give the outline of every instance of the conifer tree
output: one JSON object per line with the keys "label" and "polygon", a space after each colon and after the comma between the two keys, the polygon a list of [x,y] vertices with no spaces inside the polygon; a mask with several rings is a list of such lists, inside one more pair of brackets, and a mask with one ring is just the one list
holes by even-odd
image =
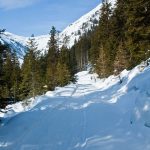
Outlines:
{"label": "conifer tree", "polygon": [[[111,50],[111,61],[113,65],[114,62],[113,61],[115,58],[117,50],[118,51],[121,51],[117,49],[121,46],[118,45],[123,45],[121,44],[126,42],[124,41],[126,41],[125,36],[126,30],[125,25],[127,20],[126,11],[126,5],[127,1],[121,0],[117,0],[115,9],[113,11],[112,15],[110,16],[110,20],[109,20],[111,25],[110,26],[110,31],[109,42],[109,46]],[[124,48],[127,50],[129,50],[125,48],[125,44],[124,45]]]}
{"label": "conifer tree", "polygon": [[99,49],[99,57],[96,64],[96,70],[100,77],[105,77],[109,76],[112,72],[111,72],[113,67],[112,67],[111,63],[112,65],[111,58],[111,50],[109,46],[109,42],[110,26],[110,20],[109,20],[111,13],[110,5],[111,6],[107,1],[105,2],[103,2],[103,7],[102,5],[101,11],[99,27],[99,42],[100,40]]}
{"label": "conifer tree", "polygon": [[46,84],[46,75],[47,61],[47,53],[46,52],[42,54],[40,54],[37,64],[39,67],[39,74],[41,83],[41,87],[42,88],[41,91],[42,89],[41,93],[43,90],[45,91],[47,89],[44,90],[43,88]]}
{"label": "conifer tree", "polygon": [[20,89],[21,77],[21,73],[20,64],[17,56],[15,50],[12,54],[12,66],[13,64],[12,73],[12,77],[11,75],[12,81],[12,87],[11,90],[12,88],[12,93],[14,98],[19,100],[20,96]]}
{"label": "conifer tree", "polygon": [[129,67],[129,63],[128,60],[129,60],[127,52],[123,43],[124,42],[120,42],[120,44],[117,49],[119,51],[117,51],[114,63],[114,73],[117,75],[122,71],[125,69],[127,69]]}
{"label": "conifer tree", "polygon": [[107,76],[107,67],[106,69],[108,61],[107,59],[108,59],[105,51],[103,47],[101,45],[99,57],[96,64],[96,68],[95,69],[97,70],[95,70],[101,79],[102,78],[108,77]]}
{"label": "conifer tree", "polygon": [[115,43],[117,47],[118,47],[120,40],[121,42],[125,41],[125,35],[126,29],[125,25],[127,21],[126,9],[127,3],[126,1],[122,0],[117,0],[116,5],[116,7],[113,12],[111,18],[110,16],[111,27],[110,25],[111,30],[111,34],[109,35],[112,37],[111,41],[112,39],[114,43],[115,41],[114,45]]}
{"label": "conifer tree", "polygon": [[8,47],[5,45],[3,45],[0,41],[0,97],[3,97],[3,89],[5,84],[4,75],[4,68],[3,70],[5,59],[6,61],[6,52],[8,51]]}
{"label": "conifer tree", "polygon": [[66,64],[61,64],[59,61],[56,67],[57,71],[56,69],[56,75],[57,85],[62,86],[66,86],[64,85],[68,84],[71,79],[71,76],[68,68]]}
{"label": "conifer tree", "polygon": [[13,97],[16,98],[14,99],[19,98],[19,85],[21,80],[20,79],[20,67],[18,59],[16,54],[14,50],[14,53],[7,45],[3,44],[0,43],[0,97],[7,98]]}
{"label": "conifer tree", "polygon": [[87,66],[89,59],[89,50],[91,47],[91,42],[89,37],[89,33],[87,33],[89,32],[85,33],[80,37],[78,42],[74,44],[76,45],[74,46],[76,54],[74,55],[76,55],[76,59],[77,63],[78,71],[85,70]]}
{"label": "conifer tree", "polygon": [[99,56],[99,46],[100,42],[99,33],[99,27],[95,27],[92,34],[91,35],[91,46],[89,50],[89,60],[95,69],[95,66]]}
{"label": "conifer tree", "polygon": [[126,26],[127,30],[126,35],[126,45],[130,52],[130,58],[131,68],[138,64],[144,59],[145,59],[145,54],[150,48],[150,9],[150,1],[144,0],[131,0],[133,1],[128,1],[126,15],[127,13],[127,21]]}
{"label": "conifer tree", "polygon": [[60,49],[58,61],[63,64],[66,64],[68,67],[70,62],[69,57],[69,50],[64,44],[61,49]]}
{"label": "conifer tree", "polygon": [[77,63],[76,54],[75,50],[76,52],[75,44],[69,51],[69,68],[71,76],[71,81],[75,82],[76,80],[74,75],[77,73]]}
{"label": "conifer tree", "polygon": [[57,39],[56,35],[57,33],[55,27],[53,26],[50,32],[50,39],[48,43],[48,47],[47,62],[46,77],[46,81],[48,88],[48,90],[54,90],[55,87],[57,83],[55,76],[56,76],[56,68],[58,56],[59,51],[57,43]]}
{"label": "conifer tree", "polygon": [[21,86],[22,92],[22,98],[29,97],[34,97],[34,99],[36,95],[40,93],[41,86],[39,74],[39,67],[37,62],[38,56],[37,45],[34,38],[34,35],[32,35],[30,39],[29,37],[28,46],[28,50],[24,58],[24,61],[22,67],[22,82]]}
{"label": "conifer tree", "polygon": [[62,86],[63,86],[70,82],[71,79],[70,66],[69,50],[68,49],[64,44],[60,50],[59,56],[56,68],[56,75],[57,85]]}
{"label": "conifer tree", "polygon": [[3,79],[4,83],[3,88],[3,97],[6,97],[4,98],[8,97],[12,97],[11,91],[12,83],[12,70],[13,66],[11,58],[11,53],[9,52],[7,52],[6,55],[5,63],[3,65]]}

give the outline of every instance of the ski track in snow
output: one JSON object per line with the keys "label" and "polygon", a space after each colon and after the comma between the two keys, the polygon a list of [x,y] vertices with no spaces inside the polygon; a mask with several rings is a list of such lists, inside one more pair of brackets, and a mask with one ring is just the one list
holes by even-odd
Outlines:
{"label": "ski track in snow", "polygon": [[118,77],[112,76],[106,79],[97,79],[97,74],[89,74],[88,71],[84,71],[77,74],[78,78],[78,82],[75,84],[71,84],[64,87],[63,88],[57,87],[54,92],[47,92],[45,95],[37,97],[35,101],[31,100],[31,105],[27,108],[23,109],[20,103],[12,105],[12,110],[5,115],[0,112],[0,116],[3,116],[4,125],[0,126],[0,150],[101,150],[150,150],[150,118],[149,120],[150,112],[150,83],[149,85],[150,77],[150,68],[148,67],[142,72],[139,71],[140,66],[138,66],[130,71],[124,71],[120,74],[123,79],[123,83],[119,85],[119,81]]}

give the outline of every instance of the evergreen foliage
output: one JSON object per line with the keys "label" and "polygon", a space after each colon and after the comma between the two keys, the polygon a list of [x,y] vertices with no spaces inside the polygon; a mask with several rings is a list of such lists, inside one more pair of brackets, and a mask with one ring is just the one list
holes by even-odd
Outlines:
{"label": "evergreen foliage", "polygon": [[4,79],[5,73],[3,67],[4,69],[4,64],[6,57],[6,52],[8,49],[8,47],[4,45],[0,42],[0,98],[3,97],[3,93],[5,85],[5,80]]}
{"label": "evergreen foliage", "polygon": [[99,31],[98,29],[99,35],[99,57],[97,61],[96,68],[97,72],[101,78],[109,76],[112,72],[112,68],[111,55],[110,43],[108,42],[110,42],[109,38],[111,26],[110,22],[111,8],[110,10],[111,5],[109,3],[105,2],[103,2],[103,5],[101,9],[100,21],[99,26]]}
{"label": "evergreen foliage", "polygon": [[70,77],[71,78],[69,70],[66,64],[65,63],[61,64],[59,61],[56,67],[56,75],[57,85],[60,86],[64,86],[69,83],[67,82],[70,81]]}
{"label": "evergreen foliage", "polygon": [[96,64],[96,63],[99,57],[99,50],[98,46],[99,48],[100,38],[98,38],[99,36],[99,27],[95,27],[92,32],[90,38],[91,46],[89,50],[88,49],[89,53],[89,60],[91,63],[92,64],[93,64],[94,69]]}
{"label": "evergreen foliage", "polygon": [[150,48],[150,9],[150,1],[142,0],[133,0],[128,2],[126,6],[126,13],[128,18],[126,24],[125,24],[127,29],[126,36],[126,45],[130,52],[130,66],[131,68],[145,59],[145,54]]}
{"label": "evergreen foliage", "polygon": [[16,99],[20,98],[19,97],[20,91],[19,92],[20,78],[20,65],[18,59],[16,55],[16,52],[12,52],[10,48],[6,45],[0,43],[0,98],[4,98],[13,97]]}
{"label": "evergreen foliage", "polygon": [[[79,39],[75,40],[75,44],[70,48],[67,47],[67,45],[69,38],[65,36],[63,46],[59,49],[58,42],[56,27],[52,27],[50,33],[50,38],[48,44],[48,51],[42,54],[41,55],[37,49],[37,45],[33,36],[29,39],[28,44],[28,48],[27,52],[24,57],[23,63],[21,68],[16,54],[16,52],[11,50],[9,46],[5,44],[0,42],[0,98],[13,97],[17,99],[23,99],[31,97],[35,97],[37,95],[47,91],[48,90],[54,90],[56,86],[63,86],[67,85],[71,81],[75,81],[75,74],[79,71],[86,70],[89,63],[93,66],[94,70],[98,74],[100,78],[105,78],[113,74],[117,75],[124,69],[131,69],[142,61],[148,59],[150,56],[150,1],[144,0],[133,0],[127,1],[121,0],[117,0],[116,6],[113,10],[107,0],[103,0],[100,17],[98,25],[92,27],[91,31],[87,31],[82,35],[80,30],[75,34],[81,35]],[[85,23],[82,28],[84,29],[88,24]],[[0,30],[1,35],[6,30]]]}
{"label": "evergreen foliage", "polygon": [[52,27],[51,31],[50,32],[50,39],[48,43],[48,48],[47,61],[46,76],[46,81],[48,88],[48,90],[54,90],[55,86],[57,85],[57,81],[55,77],[56,75],[56,69],[58,57],[59,52],[57,40],[56,35],[57,33],[55,27]]}
{"label": "evergreen foliage", "polygon": [[124,42],[121,42],[117,49],[116,57],[114,61],[114,71],[115,75],[117,75],[123,70],[128,68],[129,66],[129,58],[127,52],[123,43]]}
{"label": "evergreen foliage", "polygon": [[30,97],[34,97],[35,99],[35,96],[41,93],[41,86],[39,70],[38,61],[38,54],[39,56],[37,49],[37,45],[35,41],[34,37],[33,35],[30,39],[29,37],[28,46],[28,52],[27,50],[26,54],[24,58],[24,61],[22,65],[22,80],[21,87],[22,93],[21,97],[23,98]]}
{"label": "evergreen foliage", "polygon": [[[79,40],[79,41],[75,43],[74,47],[76,54],[77,66],[78,70],[84,70],[84,62],[82,61],[86,55],[86,51],[88,52],[88,60],[92,65],[97,73],[98,73],[99,77],[103,78],[107,77],[113,73],[118,74],[124,69],[131,69],[142,61],[148,59],[150,56],[150,16],[150,1],[140,0],[125,1],[123,0],[117,0],[115,8],[113,10],[107,0],[103,0],[103,5],[101,9],[99,24],[96,28],[95,26],[90,33],[86,33],[87,36],[83,35]],[[86,46],[84,42],[88,36],[87,46],[86,49],[87,50],[81,48]]]}

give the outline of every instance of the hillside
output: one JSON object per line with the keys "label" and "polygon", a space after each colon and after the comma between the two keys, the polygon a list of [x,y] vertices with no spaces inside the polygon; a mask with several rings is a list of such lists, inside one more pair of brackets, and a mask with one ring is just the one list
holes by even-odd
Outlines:
{"label": "hillside", "polygon": [[[99,15],[101,4],[99,5],[91,11],[83,16],[79,19],[73,23],[71,24],[62,31],[58,36],[60,41],[59,42],[61,46],[66,35],[69,39],[68,45],[69,47],[73,46],[75,38],[76,39],[78,40],[79,36],[86,32],[84,31],[90,30],[93,25],[95,20],[95,25],[97,25],[99,19]],[[13,45],[17,47],[13,47],[17,49],[18,49],[18,47],[17,43],[21,45],[21,46],[25,46],[29,37],[24,37],[16,35],[11,33],[6,32],[0,37],[2,37],[2,41],[4,41],[9,44],[13,46]],[[48,35],[43,35],[35,37],[37,44],[38,44],[38,48],[39,50],[43,50],[47,49],[47,44],[50,36],[47,34]]]}
{"label": "hillside", "polygon": [[16,51],[18,57],[21,62],[22,62],[23,56],[25,55],[27,47],[26,42],[28,38],[16,35],[13,34],[8,32],[3,32],[5,33],[0,34],[0,40],[2,44],[4,44],[9,45],[9,46],[12,50]]}
{"label": "hillside", "polygon": [[[82,35],[89,30],[91,30],[92,26],[94,26],[98,24],[99,17],[100,13],[101,4],[99,4],[99,5],[88,13],[83,16],[73,23],[67,26],[63,31],[58,34],[59,44],[61,47],[64,42],[65,37],[69,38],[68,39],[68,44],[67,42],[68,47],[72,47],[74,44],[75,39],[78,40],[81,35]],[[26,50],[27,42],[29,38],[30,37],[25,37],[16,35],[8,32],[6,32],[1,35],[1,39],[2,43],[4,43],[9,44],[11,48],[17,50],[18,56],[21,57],[23,56]],[[35,37],[36,41],[38,45],[38,50],[40,50],[42,51],[47,49],[47,44],[50,37],[48,33],[47,35],[43,35]],[[111,0],[112,6],[114,6],[115,0]]]}
{"label": "hillside", "polygon": [[88,71],[84,71],[77,74],[78,80],[77,84],[71,84],[61,88],[57,87],[54,92],[48,92],[44,95],[38,97],[34,100],[30,98],[29,106],[25,106],[20,103],[8,107],[11,111],[5,114],[0,114],[3,119],[0,129],[1,136],[0,137],[0,150],[10,149],[12,150],[21,149],[25,150],[29,149],[42,150],[40,149],[47,150],[51,149],[54,150],[100,150],[98,149],[107,150],[143,150],[149,150],[150,137],[149,130],[150,122],[149,118],[150,114],[150,85],[148,81],[150,81],[150,67],[146,67],[143,71],[143,64],[142,64],[129,71],[124,70],[120,75],[123,81],[121,85],[118,76],[111,76],[106,79],[98,79],[96,74],[89,74]]}

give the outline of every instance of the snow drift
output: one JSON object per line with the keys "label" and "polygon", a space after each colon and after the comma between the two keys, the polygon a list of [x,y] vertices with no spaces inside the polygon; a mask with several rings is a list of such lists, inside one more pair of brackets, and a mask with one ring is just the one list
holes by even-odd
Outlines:
{"label": "snow drift", "polygon": [[143,69],[143,64],[142,64],[129,71],[124,70],[120,75],[123,81],[121,85],[118,76],[111,76],[106,79],[98,79],[96,74],[91,74],[87,71],[84,71],[77,74],[78,80],[76,84],[70,84],[64,87],[57,87],[55,91],[50,91],[43,95],[35,98],[35,100],[31,99],[28,101],[28,106],[24,104],[20,103],[9,106],[10,111],[5,114],[0,114],[3,118],[0,129],[0,149],[23,150],[31,149],[36,150],[100,150],[98,149],[107,150],[149,150],[150,148],[150,118],[150,68],[149,66]]}

